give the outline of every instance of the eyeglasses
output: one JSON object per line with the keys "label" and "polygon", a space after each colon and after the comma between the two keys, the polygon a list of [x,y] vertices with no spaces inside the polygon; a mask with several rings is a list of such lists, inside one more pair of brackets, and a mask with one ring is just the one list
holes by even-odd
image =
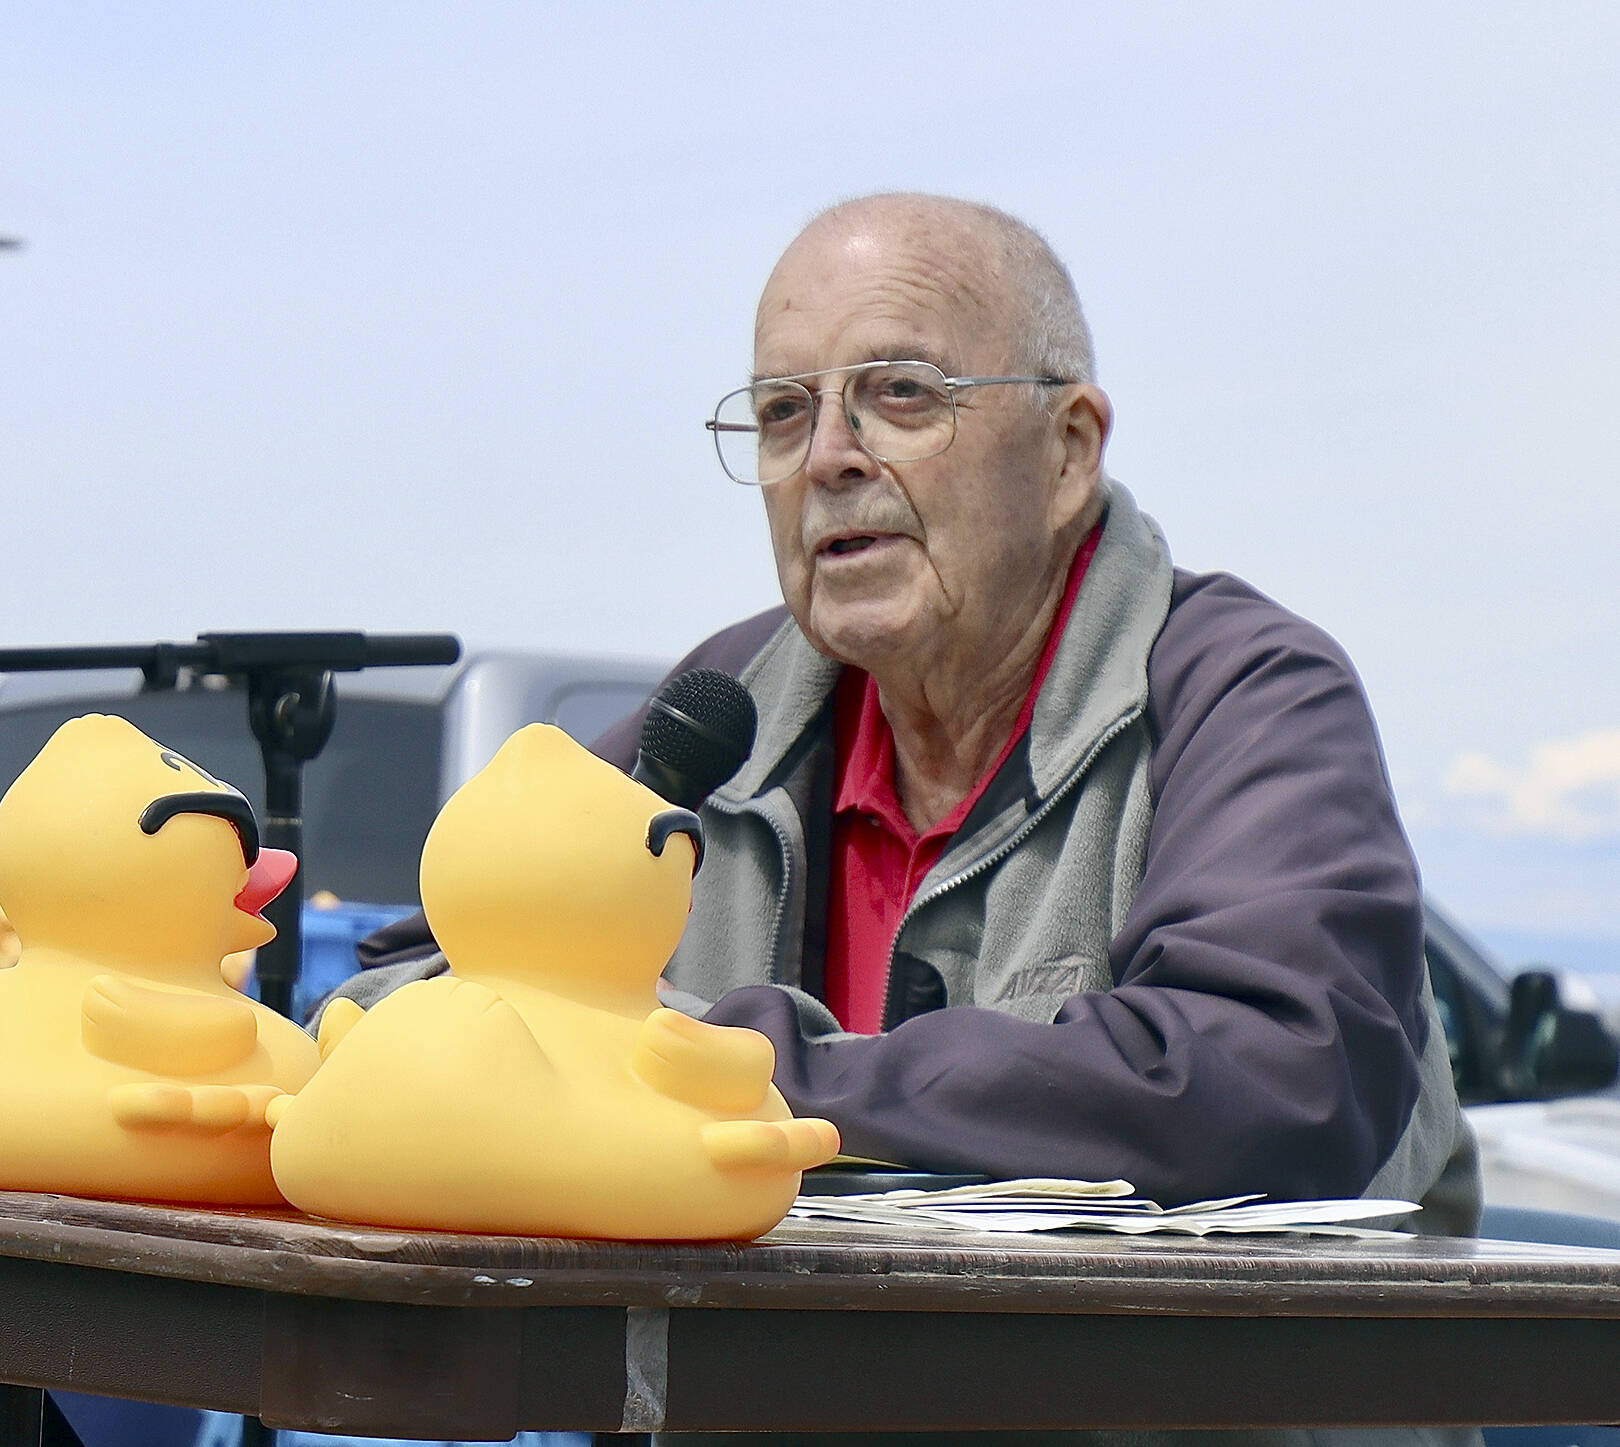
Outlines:
{"label": "eyeglasses", "polygon": [[[879,360],[791,376],[761,380],[725,395],[704,425],[713,435],[721,466],[734,481],[746,485],[766,485],[786,479],[801,468],[809,456],[819,396],[840,395],[850,431],[861,448],[878,462],[895,463],[919,461],[943,453],[954,440],[957,428],[957,390],[1018,383],[1045,386],[1071,385],[1069,379],[1050,376],[948,377],[932,363],[913,360]],[[845,374],[841,388],[813,390],[804,381]]]}

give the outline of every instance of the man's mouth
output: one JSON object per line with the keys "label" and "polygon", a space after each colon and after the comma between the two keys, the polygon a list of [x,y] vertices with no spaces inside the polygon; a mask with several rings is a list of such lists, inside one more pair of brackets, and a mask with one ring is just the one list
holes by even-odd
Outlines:
{"label": "man's mouth", "polygon": [[857,537],[833,539],[827,546],[826,551],[838,555],[864,550],[875,542],[875,538],[870,535],[862,535]]}
{"label": "man's mouth", "polygon": [[866,551],[879,545],[895,541],[899,535],[890,533],[840,535],[824,541],[817,549],[818,556],[847,556]]}

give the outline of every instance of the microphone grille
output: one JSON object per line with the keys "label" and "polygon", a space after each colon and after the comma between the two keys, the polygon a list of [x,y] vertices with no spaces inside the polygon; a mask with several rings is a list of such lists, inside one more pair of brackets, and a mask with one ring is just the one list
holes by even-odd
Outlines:
{"label": "microphone grille", "polygon": [[728,780],[748,757],[754,742],[758,716],[751,696],[738,680],[719,669],[699,668],[684,671],[669,682],[653,700],[644,723],[640,746],[643,754],[702,784],[707,792]]}

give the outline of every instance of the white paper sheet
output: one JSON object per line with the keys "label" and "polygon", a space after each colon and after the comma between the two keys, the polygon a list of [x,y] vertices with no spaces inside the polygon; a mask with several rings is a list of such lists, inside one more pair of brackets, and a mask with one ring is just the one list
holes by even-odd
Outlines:
{"label": "white paper sheet", "polygon": [[789,1217],[860,1221],[904,1228],[1007,1233],[1061,1230],[1085,1230],[1135,1234],[1158,1233],[1190,1234],[1295,1232],[1358,1236],[1384,1236],[1400,1234],[1354,1225],[1359,1221],[1407,1215],[1419,1208],[1409,1201],[1364,1198],[1294,1202],[1267,1201],[1257,1194],[1190,1203],[1167,1209],[1136,1195],[1125,1181],[1088,1182],[1046,1178],[1029,1178],[931,1190],[903,1190],[866,1194],[798,1196]]}

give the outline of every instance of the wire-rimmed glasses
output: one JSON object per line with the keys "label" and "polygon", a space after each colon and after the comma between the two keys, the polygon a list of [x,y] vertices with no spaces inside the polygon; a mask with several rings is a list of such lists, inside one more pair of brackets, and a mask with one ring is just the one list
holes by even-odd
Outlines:
{"label": "wire-rimmed glasses", "polygon": [[[713,436],[722,468],[734,481],[746,485],[766,485],[791,477],[808,459],[819,396],[839,394],[851,433],[862,449],[881,463],[916,462],[938,455],[951,446],[957,431],[956,391],[983,386],[1021,383],[1048,386],[1070,385],[1070,379],[1048,376],[947,377],[939,367],[920,360],[878,360],[792,376],[763,379],[724,395],[705,425]],[[807,382],[843,374],[842,387],[813,389]]]}

